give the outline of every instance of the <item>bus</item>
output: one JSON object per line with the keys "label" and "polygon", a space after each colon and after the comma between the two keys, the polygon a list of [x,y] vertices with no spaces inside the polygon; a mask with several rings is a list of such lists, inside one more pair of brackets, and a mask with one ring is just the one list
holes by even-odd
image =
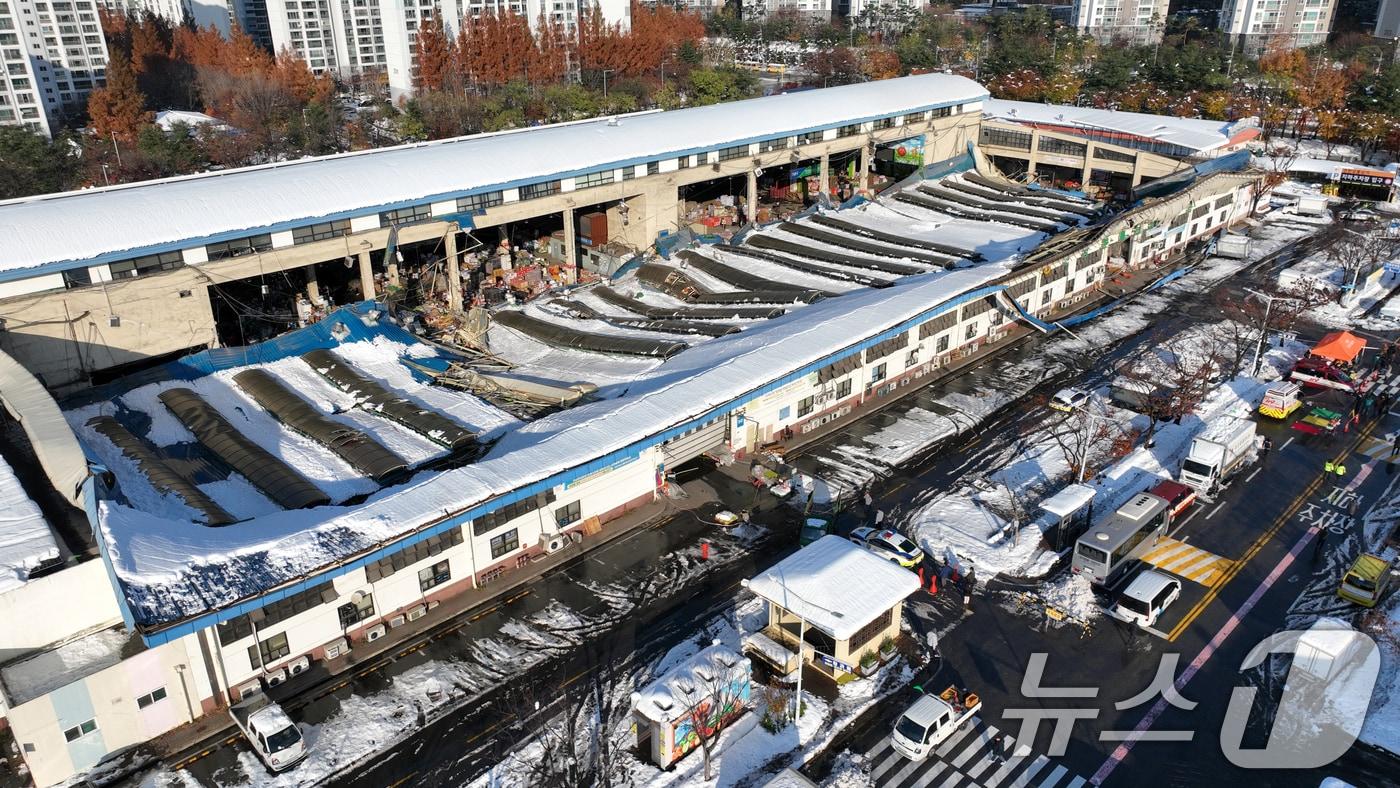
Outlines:
{"label": "bus", "polygon": [[1106,523],[1092,528],[1077,540],[1072,561],[1072,571],[1076,574],[1087,574],[1095,585],[1110,585],[1129,565],[1159,542],[1165,533],[1171,520],[1171,507],[1167,500],[1149,493],[1140,493],[1114,513]]}

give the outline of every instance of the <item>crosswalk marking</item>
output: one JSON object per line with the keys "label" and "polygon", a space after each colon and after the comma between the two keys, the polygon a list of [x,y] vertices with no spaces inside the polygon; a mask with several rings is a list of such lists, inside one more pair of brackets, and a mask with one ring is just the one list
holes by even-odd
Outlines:
{"label": "crosswalk marking", "polygon": [[1357,452],[1370,458],[1384,460],[1389,459],[1394,445],[1394,434],[1381,437],[1367,437]]}
{"label": "crosswalk marking", "polygon": [[[1086,780],[1071,773],[1068,768],[1020,743],[979,718],[975,717],[957,730],[924,761],[906,760],[895,751],[889,737],[882,738],[865,751],[870,782],[879,788],[1080,788],[1086,785]],[[1058,785],[1068,775],[1067,785]]]}
{"label": "crosswalk marking", "polygon": [[1143,562],[1209,588],[1214,586],[1233,565],[1233,561],[1174,538],[1164,537],[1158,545],[1141,557]]}

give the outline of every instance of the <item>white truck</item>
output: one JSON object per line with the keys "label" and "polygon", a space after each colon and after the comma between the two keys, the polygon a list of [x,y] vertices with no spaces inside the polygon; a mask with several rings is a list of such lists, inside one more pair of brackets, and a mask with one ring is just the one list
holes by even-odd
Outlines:
{"label": "white truck", "polygon": [[256,754],[270,770],[276,772],[288,769],[301,761],[308,753],[302,732],[279,705],[272,702],[263,692],[256,692],[230,707],[230,714]]}
{"label": "white truck", "polygon": [[1289,677],[1298,676],[1325,683],[1332,681],[1352,660],[1362,642],[1353,628],[1345,622],[1335,618],[1320,617],[1308,631],[1299,636],[1292,659],[1293,670]]}
{"label": "white truck", "polygon": [[891,738],[893,749],[904,757],[916,762],[925,760],[934,749],[974,716],[981,707],[981,701],[975,693],[950,686],[938,695],[923,695],[897,720]]}
{"label": "white truck", "polygon": [[1256,424],[1248,419],[1236,417],[1223,417],[1212,422],[1203,433],[1192,440],[1180,473],[1180,481],[1196,490],[1203,495],[1209,495],[1227,478],[1250,458],[1255,446]]}

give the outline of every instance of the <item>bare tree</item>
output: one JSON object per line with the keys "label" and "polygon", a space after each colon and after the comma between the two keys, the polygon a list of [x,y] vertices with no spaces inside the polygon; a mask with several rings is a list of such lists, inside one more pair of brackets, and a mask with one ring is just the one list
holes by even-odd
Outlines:
{"label": "bare tree", "polygon": [[1257,213],[1261,196],[1267,193],[1287,180],[1289,174],[1298,157],[1297,147],[1289,145],[1272,145],[1264,148],[1255,159],[1263,167],[1264,175],[1258,193],[1254,195],[1254,200],[1250,213],[1251,217]]}
{"label": "bare tree", "polygon": [[1177,423],[1203,400],[1223,371],[1217,348],[1207,337],[1186,334],[1157,345],[1156,352],[1148,354],[1123,371],[1122,376],[1147,392],[1141,410],[1150,420],[1145,442],[1151,446],[1157,425],[1165,420]]}
{"label": "bare tree", "polygon": [[[1039,431],[1042,427],[1066,459],[1072,478],[1086,478],[1091,475],[1098,460],[1111,455],[1114,442],[1121,434],[1121,430],[1113,420],[1107,417],[1107,410],[1096,398],[1074,411],[1043,425],[1028,425],[1028,429]],[[1035,439],[1042,437],[1038,435],[1028,437]]]}
{"label": "bare tree", "polygon": [[1327,251],[1327,259],[1339,267],[1343,275],[1343,280],[1337,294],[1337,303],[1342,303],[1349,289],[1355,289],[1356,284],[1388,259],[1395,250],[1395,239],[1387,235],[1379,221],[1371,221],[1347,227],[1337,227]]}
{"label": "bare tree", "polygon": [[677,748],[690,749],[698,744],[702,751],[705,781],[713,779],[713,756],[720,733],[726,725],[746,710],[750,695],[750,680],[747,661],[725,648],[715,647],[702,652],[702,663],[690,676],[681,678],[675,684],[678,698],[689,705],[681,722],[677,724],[675,738]]}
{"label": "bare tree", "polygon": [[1331,300],[1331,296],[1314,279],[1302,279],[1289,286],[1266,286],[1251,290],[1239,292],[1224,288],[1216,292],[1213,302],[1224,318],[1209,329],[1208,341],[1214,346],[1214,355],[1219,359],[1224,375],[1231,379],[1241,374],[1245,362],[1262,343],[1261,335],[1290,330],[1302,314]]}

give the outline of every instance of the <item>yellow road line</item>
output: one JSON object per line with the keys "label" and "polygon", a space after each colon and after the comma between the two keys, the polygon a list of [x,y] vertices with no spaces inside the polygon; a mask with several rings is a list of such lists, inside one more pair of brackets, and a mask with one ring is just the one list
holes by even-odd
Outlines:
{"label": "yellow road line", "polygon": [[406,776],[395,782],[390,785],[389,788],[397,788],[418,774],[416,770]]}
{"label": "yellow road line", "polygon": [[[1195,605],[1170,633],[1167,640],[1174,641],[1198,618],[1223,589],[1276,534],[1297,512],[1324,482],[1333,479],[1332,475],[1324,472],[1317,475],[1313,480],[1275,521],[1225,573],[1203,598]],[[1364,428],[1355,441],[1343,452],[1332,461],[1343,463],[1370,434],[1377,422],[1372,422]]]}

